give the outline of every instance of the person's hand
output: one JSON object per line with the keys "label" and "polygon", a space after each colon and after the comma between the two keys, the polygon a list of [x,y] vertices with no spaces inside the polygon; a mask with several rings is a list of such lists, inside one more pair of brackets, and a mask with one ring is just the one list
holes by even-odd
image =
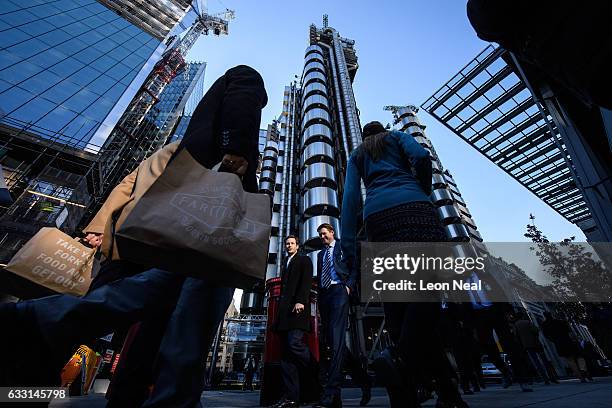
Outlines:
{"label": "person's hand", "polygon": [[104,234],[100,233],[87,233],[87,234],[84,239],[88,244],[95,248],[99,247],[102,244],[103,240]]}
{"label": "person's hand", "polygon": [[241,177],[245,175],[248,165],[248,161],[244,157],[236,155],[230,154],[225,154],[223,157],[221,167],[229,172],[231,172]]}
{"label": "person's hand", "polygon": [[293,308],[292,312],[294,312],[298,314],[302,313],[304,310],[304,304],[300,303],[296,303]]}

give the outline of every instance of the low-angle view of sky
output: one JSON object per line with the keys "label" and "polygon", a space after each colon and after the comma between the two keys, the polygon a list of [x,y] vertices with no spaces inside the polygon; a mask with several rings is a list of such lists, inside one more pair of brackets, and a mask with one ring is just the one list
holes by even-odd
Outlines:
{"label": "low-angle view of sky", "polygon": [[[237,15],[230,23],[228,36],[203,36],[189,54],[189,59],[207,62],[205,90],[230,67],[241,64],[250,65],[259,71],[264,79],[269,101],[263,111],[261,127],[265,127],[281,114],[284,87],[301,76],[304,60],[304,52],[309,43],[309,26],[314,23],[321,28],[324,14],[328,15],[329,25],[337,30],[341,36],[354,40],[359,66],[353,85],[362,126],[375,119],[385,124],[393,122],[391,113],[382,109],[386,105],[420,105],[489,44],[477,37],[466,16],[465,2],[449,0],[424,2],[410,1],[320,1],[298,2],[234,0],[210,0],[207,9],[211,15],[231,8]],[[581,230],[569,222],[491,162],[421,109],[419,115],[444,167],[452,173],[485,242],[516,242],[529,240],[523,236],[531,213],[536,217],[535,223],[551,240],[556,241],[572,236],[581,241],[586,240]]]}

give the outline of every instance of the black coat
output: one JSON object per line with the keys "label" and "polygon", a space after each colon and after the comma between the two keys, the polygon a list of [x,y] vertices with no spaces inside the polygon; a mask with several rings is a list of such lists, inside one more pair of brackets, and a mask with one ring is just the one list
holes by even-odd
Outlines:
{"label": "black coat", "polygon": [[[295,255],[288,267],[283,266],[281,272],[281,288],[276,329],[278,331],[286,331],[296,329],[300,329],[306,331],[310,331],[310,304],[309,300],[312,281],[312,264],[310,258],[300,255]],[[305,306],[304,311],[298,314],[292,311],[296,303],[301,303]]]}
{"label": "black coat", "polygon": [[258,147],[261,110],[267,103],[267,96],[262,78],[258,72],[247,66],[241,65],[230,69],[214,83],[204,96],[194,111],[176,155],[184,146],[202,166],[210,169],[220,162],[225,154],[233,154],[241,156],[247,159],[248,165],[243,181],[243,188],[249,192],[257,192],[256,170],[258,165],[259,148]]}

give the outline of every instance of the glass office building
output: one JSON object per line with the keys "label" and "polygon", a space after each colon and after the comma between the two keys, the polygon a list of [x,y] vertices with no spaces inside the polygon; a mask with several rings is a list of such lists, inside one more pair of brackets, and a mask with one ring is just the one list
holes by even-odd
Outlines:
{"label": "glass office building", "polygon": [[89,0],[63,0],[55,1],[33,0],[4,0],[0,13],[0,106],[3,124],[24,129],[34,134],[52,135],[62,142],[81,147],[85,147],[107,115],[135,78],[143,66],[161,44],[161,40],[131,23],[97,1]]}
{"label": "glass office building", "polygon": [[185,104],[182,114],[174,131],[168,141],[170,143],[182,139],[185,135],[185,133],[192,117],[193,112],[205,94],[204,89],[204,76],[203,73],[199,80],[195,83],[190,95]]}
{"label": "glass office building", "polygon": [[[161,94],[159,100],[149,112],[141,125],[141,130],[137,132],[136,137],[137,135],[148,131],[155,140],[166,140],[172,133],[178,123],[183,126],[182,134],[189,123],[182,120],[182,116],[188,105],[193,106],[193,100],[197,100],[196,105],[201,98],[206,64],[199,62],[191,62],[167,85]],[[155,136],[151,133],[157,133]]]}

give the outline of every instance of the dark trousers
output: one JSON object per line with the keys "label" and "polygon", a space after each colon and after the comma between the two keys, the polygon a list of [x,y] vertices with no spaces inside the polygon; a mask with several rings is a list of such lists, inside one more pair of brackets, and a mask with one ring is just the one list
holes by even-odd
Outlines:
{"label": "dark trousers", "polygon": [[494,329],[502,348],[507,354],[512,364],[512,373],[515,380],[520,383],[526,382],[529,375],[525,351],[516,341],[504,316],[501,311],[497,310],[499,304],[494,304],[493,306],[473,311],[473,323],[476,329],[477,336],[482,348],[487,354],[490,360],[500,371],[505,376],[510,374],[506,364],[502,359],[497,344],[493,335]]}
{"label": "dark trousers", "polygon": [[330,352],[324,391],[325,395],[340,396],[341,390],[342,373],[341,373],[343,362],[345,343],[345,335],[348,322],[349,302],[349,297],[345,286],[340,284],[331,286],[327,289],[321,289],[319,296],[319,308],[321,317],[322,333],[321,333],[325,343]]}
{"label": "dark trousers", "polygon": [[417,406],[418,402],[417,386],[427,386],[435,379],[439,398],[444,401],[455,401],[460,399],[457,389],[452,380],[455,378],[455,374],[445,353],[438,329],[441,306],[437,303],[384,303],[386,327],[396,346],[397,352],[404,362],[404,367],[407,371],[402,386],[387,387],[392,407],[406,407]]}
{"label": "dark trousers", "polygon": [[281,366],[282,376],[285,387],[286,395],[286,399],[297,402],[300,398],[300,386],[299,377],[300,369],[304,372],[311,365],[310,351],[304,340],[305,331],[298,329],[294,329],[281,333],[281,345],[282,349]]}
{"label": "dark trousers", "polygon": [[19,306],[33,311],[45,339],[51,348],[61,348],[66,344],[71,344],[107,334],[116,327],[157,318],[162,314],[172,310],[160,344],[152,374],[154,390],[144,406],[151,407],[198,407],[204,383],[204,361],[216,330],[232,298],[234,289],[215,286],[201,279],[190,278],[157,269],[152,269],[133,276],[120,279],[95,289],[82,298],[64,295],[59,295],[20,303]]}
{"label": "dark trousers", "polygon": [[346,368],[354,383],[361,388],[367,388],[371,386],[371,381],[367,373],[364,363],[359,355],[355,354],[347,345],[345,345],[344,362]]}

